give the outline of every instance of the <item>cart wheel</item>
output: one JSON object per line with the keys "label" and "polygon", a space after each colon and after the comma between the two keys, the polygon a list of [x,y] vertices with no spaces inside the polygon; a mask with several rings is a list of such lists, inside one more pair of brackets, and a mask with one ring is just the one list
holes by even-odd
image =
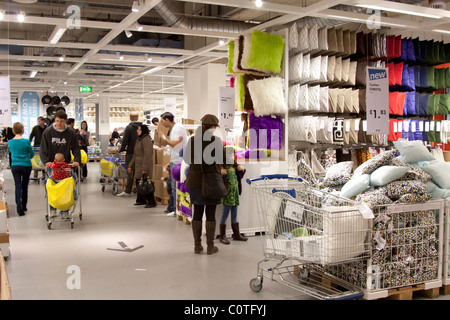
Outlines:
{"label": "cart wheel", "polygon": [[74,227],[74,222],[71,222],[71,229],[75,228]]}
{"label": "cart wheel", "polygon": [[102,186],[102,192],[106,191],[105,190],[105,186]]}
{"label": "cart wheel", "polygon": [[114,194],[114,196],[118,194],[118,188],[117,187],[113,187],[112,194],[113,196]]}
{"label": "cart wheel", "polygon": [[82,218],[82,214],[79,214],[79,219],[81,222]]}
{"label": "cart wheel", "polygon": [[100,180],[100,183],[104,183],[105,181],[105,179],[104,178],[100,178],[99,182]]}
{"label": "cart wheel", "polygon": [[255,278],[251,280],[249,284],[252,291],[255,292],[260,292],[262,288],[262,279]]}
{"label": "cart wheel", "polygon": [[47,225],[47,227],[50,231],[52,223],[50,221]]}
{"label": "cart wheel", "polygon": [[46,215],[45,216],[46,221],[49,221],[49,217],[50,216]]}

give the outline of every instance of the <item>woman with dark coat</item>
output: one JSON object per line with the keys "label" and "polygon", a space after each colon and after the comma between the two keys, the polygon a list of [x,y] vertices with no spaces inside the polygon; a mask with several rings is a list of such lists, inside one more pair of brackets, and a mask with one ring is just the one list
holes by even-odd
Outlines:
{"label": "woman with dark coat", "polygon": [[[136,142],[133,156],[130,162],[128,167],[128,171],[130,174],[134,171],[134,179],[136,179],[136,184],[139,185],[139,182],[142,177],[145,179],[152,176],[153,162],[153,143],[149,135],[149,128],[143,124],[138,127],[137,131],[138,139]],[[154,196],[154,191],[145,196],[141,196],[138,193],[135,205],[145,205],[145,208],[152,208],[157,206]]]}
{"label": "woman with dark coat", "polygon": [[219,122],[216,116],[207,113],[201,120],[202,124],[196,131],[194,135],[189,139],[184,156],[184,161],[188,164],[190,164],[190,168],[186,178],[186,184],[189,188],[190,200],[193,207],[193,213],[192,228],[194,240],[194,253],[199,254],[203,249],[201,244],[202,224],[203,214],[206,213],[206,231],[207,253],[208,255],[218,252],[218,248],[214,246],[216,223],[215,213],[217,205],[221,204],[221,199],[204,198],[202,194],[202,179],[203,173],[212,173],[223,174],[221,166],[223,159],[223,147],[222,140],[218,137],[213,135],[214,130],[219,126]]}

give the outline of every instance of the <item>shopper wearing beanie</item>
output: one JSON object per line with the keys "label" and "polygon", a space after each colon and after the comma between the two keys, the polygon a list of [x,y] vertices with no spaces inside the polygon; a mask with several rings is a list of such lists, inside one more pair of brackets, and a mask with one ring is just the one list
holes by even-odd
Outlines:
{"label": "shopper wearing beanie", "polygon": [[[149,130],[147,126],[142,123],[137,129],[138,138],[135,145],[134,150],[133,156],[128,166],[128,173],[131,174],[134,172],[134,179],[136,179],[136,184],[139,185],[139,182],[142,177],[145,179],[152,176],[153,162],[153,143],[149,135]],[[138,193],[135,205],[145,205],[145,208],[152,208],[157,206],[154,196],[154,192],[150,192],[147,196],[142,196]]]}
{"label": "shopper wearing beanie", "polygon": [[214,245],[216,222],[215,214],[217,205],[221,204],[221,199],[204,198],[202,194],[202,177],[204,173],[222,174],[221,165],[223,162],[223,147],[222,140],[213,134],[215,129],[219,126],[219,122],[216,116],[207,113],[201,120],[202,124],[196,131],[194,135],[189,139],[184,156],[184,161],[191,166],[186,178],[186,184],[189,188],[190,200],[193,206],[193,211],[192,228],[194,240],[194,253],[198,254],[204,250],[201,244],[202,224],[203,214],[206,214],[206,232],[207,254],[215,254],[218,250]]}

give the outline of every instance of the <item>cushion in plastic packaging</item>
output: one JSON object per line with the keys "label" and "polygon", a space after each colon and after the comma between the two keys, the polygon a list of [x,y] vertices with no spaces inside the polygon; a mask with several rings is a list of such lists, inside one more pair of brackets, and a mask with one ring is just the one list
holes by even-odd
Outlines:
{"label": "cushion in plastic packaging", "polygon": [[419,97],[419,115],[428,115],[427,111],[428,109],[429,94],[420,94]]}
{"label": "cushion in plastic packaging", "polygon": [[351,119],[349,141],[350,144],[357,144],[358,142],[358,138],[359,124],[361,120],[361,118],[353,118]]}
{"label": "cushion in plastic packaging", "polygon": [[310,75],[309,79],[310,81],[314,81],[316,82],[320,80],[321,68],[321,56],[317,56],[317,57],[310,58]]}
{"label": "cushion in plastic packaging", "polygon": [[298,46],[298,28],[296,23],[293,23],[289,28],[289,49],[292,50],[297,48]]}
{"label": "cushion in plastic packaging", "polygon": [[296,110],[298,109],[299,97],[300,85],[298,84],[293,86],[292,85],[289,89],[289,91],[288,106],[289,110]]}
{"label": "cushion in plastic packaging", "polygon": [[348,80],[348,84],[353,86],[356,85],[356,74],[358,62],[356,61],[352,61],[350,62],[349,75]]}
{"label": "cushion in plastic packaging", "polygon": [[342,81],[342,57],[337,57],[336,60],[335,67],[334,72],[335,70],[334,81],[338,81],[338,82]]}
{"label": "cushion in plastic packaging", "polygon": [[319,44],[318,27],[315,23],[314,25],[310,27],[308,31],[309,45],[309,50],[316,50],[319,48]]}
{"label": "cushion in plastic packaging", "polygon": [[404,115],[416,115],[415,101],[415,97],[416,95],[414,91],[410,91],[412,92],[407,92],[406,95],[405,100]]}
{"label": "cushion in plastic packaging", "polygon": [[322,117],[318,117],[318,119],[319,125],[317,129],[317,140],[318,142],[327,143],[331,143],[333,142],[329,140],[329,136],[327,131],[328,129],[328,117],[324,116],[320,116]]}
{"label": "cushion in plastic packaging", "polygon": [[412,38],[408,38],[407,43],[407,49],[406,47],[407,52],[406,56],[408,61],[416,61],[415,54],[414,46]]}
{"label": "cushion in plastic packaging", "polygon": [[325,27],[321,28],[318,30],[319,44],[319,50],[328,50],[328,33],[326,25]]}
{"label": "cushion in plastic packaging", "polygon": [[297,49],[303,52],[308,50],[309,40],[309,30],[308,26],[304,25],[298,29],[298,45]]}
{"label": "cushion in plastic packaging", "polygon": [[343,53],[345,52],[344,50],[343,33],[343,29],[341,28],[337,28],[336,31],[336,35],[338,51],[339,53]]}
{"label": "cushion in plastic packaging", "polygon": [[360,111],[359,90],[361,89],[354,89],[356,90],[352,90],[352,110],[351,112],[355,113],[359,113]]}
{"label": "cushion in plastic packaging", "polygon": [[306,80],[307,80],[310,78],[311,70],[311,59],[310,54],[307,54],[303,55],[303,63],[302,78]]}
{"label": "cushion in plastic packaging", "polygon": [[351,174],[354,162],[350,161],[343,161],[345,162],[340,162],[328,168],[323,181],[323,187],[332,187],[346,184],[351,178]]}
{"label": "cushion in plastic packaging", "polygon": [[321,59],[320,75],[320,79],[318,79],[322,82],[327,82],[327,75],[328,69],[327,71],[328,65],[328,56],[322,56]]}
{"label": "cushion in plastic packaging", "polygon": [[402,129],[402,137],[403,139],[407,139],[409,140],[410,123],[410,119],[403,119]]}
{"label": "cushion in plastic packaging", "polygon": [[320,87],[320,112],[329,112],[329,87],[327,86],[323,87]]}
{"label": "cushion in plastic packaging", "polygon": [[308,110],[311,111],[319,111],[320,109],[320,86],[318,85],[314,85],[316,86],[309,86],[309,105]]}
{"label": "cushion in plastic packaging", "polygon": [[419,66],[414,66],[414,72],[415,86],[417,87],[421,87],[421,71],[420,73],[421,67]]}
{"label": "cushion in plastic packaging", "polygon": [[351,123],[351,119],[344,119],[344,144],[346,145],[350,144],[350,137]]}
{"label": "cushion in plastic packaging", "polygon": [[435,77],[435,71],[434,67],[430,66],[428,67],[427,68],[427,76],[428,86],[432,88],[436,88]]}
{"label": "cushion in plastic packaging", "polygon": [[350,30],[343,30],[343,41],[344,53],[347,55],[351,55],[351,51],[350,36]]}
{"label": "cushion in plastic packaging", "polygon": [[283,79],[276,77],[271,77],[266,79],[250,81],[248,84],[248,88],[253,102],[254,112],[256,116],[268,115],[277,114],[286,114],[288,107],[284,97],[283,83]]}
{"label": "cushion in plastic packaging", "polygon": [[328,91],[329,107],[329,111],[333,113],[337,113],[338,111],[337,103],[339,90],[338,88],[329,88]]}
{"label": "cushion in plastic packaging", "polygon": [[333,52],[337,52],[338,50],[337,39],[336,28],[334,27],[332,27],[327,30],[328,35],[327,36],[328,46],[328,50]]}
{"label": "cushion in plastic packaging", "polygon": [[348,82],[349,78],[350,66],[350,59],[343,59],[342,62],[342,70],[341,81]]}
{"label": "cushion in plastic packaging", "polygon": [[352,89],[350,88],[343,88],[342,91],[344,98],[344,113],[350,113],[353,111],[352,94]]}
{"label": "cushion in plastic packaging", "polygon": [[402,38],[401,41],[401,57],[400,55],[401,60],[406,61],[407,61],[407,38]]}
{"label": "cushion in plastic packaging", "polygon": [[420,87],[426,88],[429,87],[428,78],[428,67],[426,66],[421,66],[420,69],[420,83],[421,83]]}
{"label": "cushion in plastic packaging", "polygon": [[396,106],[398,98],[398,93],[400,92],[389,92],[389,114],[392,115],[396,115]]}
{"label": "cushion in plastic packaging", "polygon": [[345,98],[344,89],[338,89],[337,104],[337,113],[344,113],[345,107]]}
{"label": "cushion in plastic packaging", "polygon": [[366,112],[366,90],[365,88],[361,88],[360,90],[359,88],[359,102],[360,110],[364,112]]}
{"label": "cushion in plastic packaging", "polygon": [[309,108],[309,88],[307,84],[303,85],[302,84],[299,88],[299,100],[297,106],[298,106],[298,110],[303,111],[307,111]]}
{"label": "cushion in plastic packaging", "polygon": [[389,163],[396,155],[398,151],[395,149],[391,150],[390,150],[382,152],[365,162],[358,167],[355,171],[355,175],[358,174],[369,174],[373,173],[376,169]]}
{"label": "cushion in plastic packaging", "polygon": [[289,80],[293,81],[297,81],[303,78],[303,54],[300,53],[290,58],[289,65]]}
{"label": "cushion in plastic packaging", "polygon": [[366,83],[366,74],[367,62],[362,61],[362,62],[357,63],[356,76],[356,81],[355,79],[357,85],[365,85]]}
{"label": "cushion in plastic packaging", "polygon": [[335,72],[336,58],[335,56],[329,56],[328,58],[327,75],[327,81],[334,81],[335,76]]}
{"label": "cushion in plastic packaging", "polygon": [[335,120],[336,119],[332,117],[328,117],[326,132],[327,134],[327,139],[329,142],[330,143],[334,143],[333,133],[333,129]]}

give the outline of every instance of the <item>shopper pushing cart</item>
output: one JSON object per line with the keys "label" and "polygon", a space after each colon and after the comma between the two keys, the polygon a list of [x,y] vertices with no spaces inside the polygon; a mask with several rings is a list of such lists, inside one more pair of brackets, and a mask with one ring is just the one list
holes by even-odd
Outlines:
{"label": "shopper pushing cart", "polygon": [[107,185],[112,185],[112,194],[117,196],[119,189],[119,180],[126,180],[128,176],[127,171],[125,160],[123,154],[111,154],[107,153],[100,161],[100,171],[101,177],[99,181],[102,187],[102,192],[104,192]]}
{"label": "shopper pushing cart", "polygon": [[290,177],[286,175],[268,175],[246,181],[252,188],[256,198],[260,224],[264,230],[263,247],[265,258],[258,263],[257,277],[250,281],[250,287],[254,292],[258,292],[262,289],[263,279],[267,278],[319,299],[331,300],[356,299],[361,298],[365,295],[355,287],[324,272],[324,266],[342,264],[351,261],[357,261],[368,257],[370,250],[370,227],[372,215],[370,209],[367,215],[367,207],[309,186],[299,178]]}

